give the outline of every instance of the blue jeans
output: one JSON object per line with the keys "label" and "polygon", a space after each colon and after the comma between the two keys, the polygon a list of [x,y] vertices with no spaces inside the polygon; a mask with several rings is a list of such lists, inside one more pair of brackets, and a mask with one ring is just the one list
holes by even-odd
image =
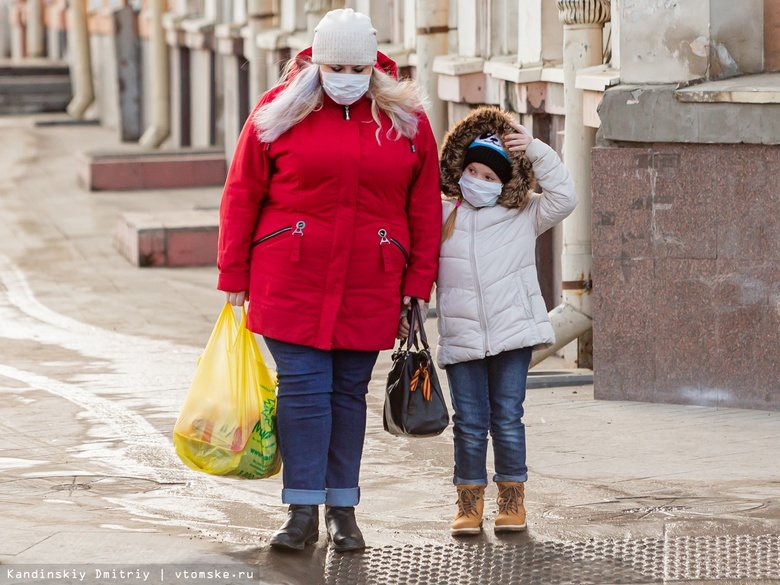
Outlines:
{"label": "blue jeans", "polygon": [[339,350],[328,351],[283,342],[265,337],[265,341],[276,363],[279,382],[277,394],[277,423],[278,441],[283,464],[283,484],[282,501],[287,504],[345,506],[355,506],[359,501],[359,472],[366,426],[366,396],[372,371],[378,356],[378,352]]}
{"label": "blue jeans", "polygon": [[470,484],[487,485],[486,459],[489,433],[492,439],[495,469],[494,482],[526,482],[527,476],[525,430],[522,420],[527,376],[533,348],[523,348],[504,352],[481,359],[449,365],[445,368],[449,383],[453,408],[454,457],[455,461],[453,484],[458,485]]}

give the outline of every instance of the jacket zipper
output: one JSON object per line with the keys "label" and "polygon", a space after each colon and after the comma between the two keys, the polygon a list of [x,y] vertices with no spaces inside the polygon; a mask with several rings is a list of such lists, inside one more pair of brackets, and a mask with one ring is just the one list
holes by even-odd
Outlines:
{"label": "jacket zipper", "polygon": [[[285,233],[293,230],[293,226],[282,228],[264,236],[252,242],[250,246],[250,249],[271,239]],[[304,221],[300,220],[295,224],[295,230],[292,235],[298,235],[303,236],[303,230],[307,224]]]}
{"label": "jacket zipper", "polygon": [[470,254],[472,269],[472,275],[474,279],[477,296],[477,304],[480,321],[483,331],[484,344],[487,356],[493,353],[489,343],[489,336],[487,318],[484,309],[484,302],[482,296],[482,289],[480,284],[476,250],[476,236],[477,238],[476,223],[477,217],[476,213],[472,213],[471,223]]}
{"label": "jacket zipper", "polygon": [[406,250],[400,242],[393,238],[387,238],[387,229],[381,228],[378,232],[380,239],[380,245],[388,243],[392,243],[400,250],[404,257],[407,263],[409,262],[409,256]]}
{"label": "jacket zipper", "polygon": [[349,108],[350,106],[349,105],[345,105],[344,108],[344,119],[346,120],[350,120]]}
{"label": "jacket zipper", "polygon": [[275,231],[252,242],[250,248],[250,249],[268,240],[280,235],[284,233],[292,230],[292,227],[286,227]]}

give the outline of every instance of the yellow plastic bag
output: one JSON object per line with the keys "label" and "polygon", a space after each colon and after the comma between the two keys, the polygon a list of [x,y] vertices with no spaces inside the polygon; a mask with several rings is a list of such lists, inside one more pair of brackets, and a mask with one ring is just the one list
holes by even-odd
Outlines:
{"label": "yellow plastic bag", "polygon": [[275,421],[276,413],[275,378],[267,369],[254,336],[246,327],[246,313],[242,310],[242,319],[239,325],[230,304],[226,304],[198,362],[194,376],[173,432],[173,441],[177,454],[184,463],[193,469],[215,475],[233,475],[250,479],[270,477],[278,473],[281,467],[281,460],[276,441]]}

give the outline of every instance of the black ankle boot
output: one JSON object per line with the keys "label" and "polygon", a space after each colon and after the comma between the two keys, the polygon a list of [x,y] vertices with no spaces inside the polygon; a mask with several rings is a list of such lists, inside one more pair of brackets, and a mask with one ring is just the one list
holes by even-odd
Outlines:
{"label": "black ankle boot", "polygon": [[336,552],[343,552],[355,550],[361,550],[365,548],[365,542],[362,534],[356,522],[354,507],[336,507],[326,506],[325,511],[325,518],[329,540],[333,543],[333,547]]}
{"label": "black ankle boot", "polygon": [[313,543],[318,540],[319,518],[318,505],[290,505],[288,509],[288,519],[271,538],[270,545],[275,548],[295,550],[303,550],[306,543]]}

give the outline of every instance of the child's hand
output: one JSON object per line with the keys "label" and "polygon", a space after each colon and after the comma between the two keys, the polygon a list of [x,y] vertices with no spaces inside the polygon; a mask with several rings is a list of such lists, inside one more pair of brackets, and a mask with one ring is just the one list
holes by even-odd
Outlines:
{"label": "child's hand", "polygon": [[516,151],[525,151],[533,140],[533,137],[528,129],[519,124],[511,123],[512,127],[517,130],[517,133],[508,134],[504,136],[504,144],[507,150],[515,152]]}

